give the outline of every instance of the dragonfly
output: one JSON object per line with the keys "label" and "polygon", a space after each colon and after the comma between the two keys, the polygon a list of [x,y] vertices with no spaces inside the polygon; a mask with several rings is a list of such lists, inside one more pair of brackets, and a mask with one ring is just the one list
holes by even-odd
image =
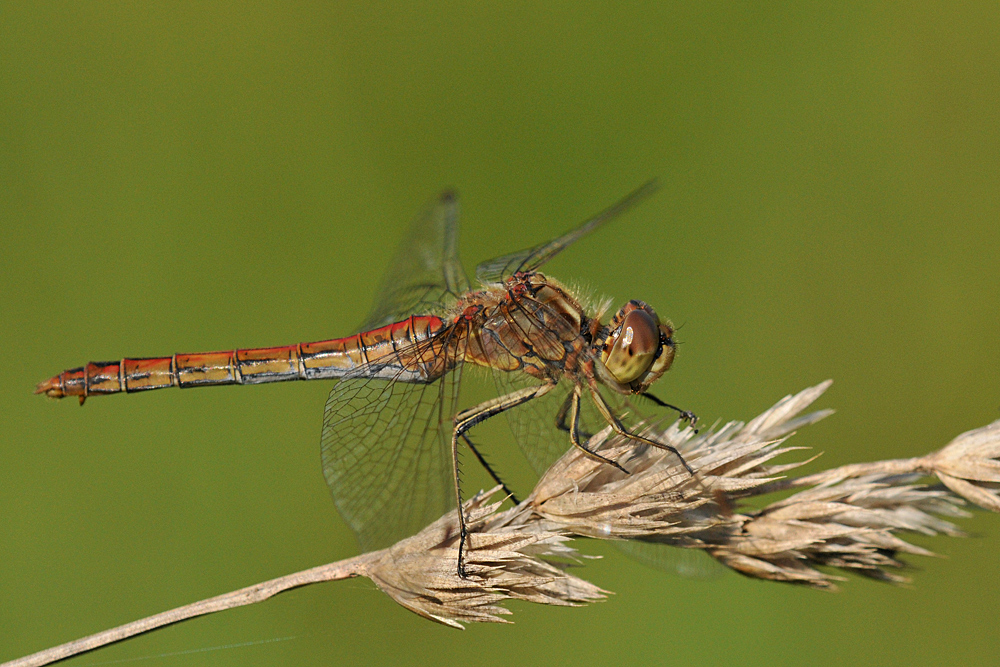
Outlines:
{"label": "dragonfly", "polygon": [[[510,493],[469,436],[470,429],[497,415],[506,414],[523,453],[539,475],[570,446],[627,473],[624,467],[588,447],[588,436],[606,425],[638,444],[670,450],[694,479],[698,478],[677,449],[629,429],[624,421],[631,397],[641,396],[694,424],[696,416],[651,395],[648,388],[670,368],[676,356],[675,328],[641,300],[630,300],[605,323],[609,303],[588,307],[578,293],[538,269],[566,248],[647,198],[658,186],[652,180],[555,240],[480,263],[475,271],[479,286],[473,289],[458,256],[458,198],[446,190],[416,218],[383,282],[371,313],[354,335],[312,343],[90,363],[61,373],[37,385],[36,393],[56,398],[77,396],[82,406],[87,397],[167,388],[336,379],[325,407],[321,444],[323,472],[336,506],[364,550],[382,548],[417,531],[457,505],[460,531],[458,573],[465,578],[463,557],[467,536],[460,481],[459,448],[465,445],[498,483]],[[460,379],[465,365],[489,369],[497,382],[498,397],[459,411]]]}

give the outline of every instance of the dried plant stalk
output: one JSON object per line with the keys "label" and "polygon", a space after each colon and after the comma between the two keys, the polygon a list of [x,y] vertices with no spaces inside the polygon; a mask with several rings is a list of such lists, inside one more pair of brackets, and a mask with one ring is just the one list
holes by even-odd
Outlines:
{"label": "dried plant stalk", "polygon": [[[950,519],[967,517],[966,502],[1000,513],[1000,421],[960,435],[942,449],[922,457],[849,465],[794,479],[785,474],[814,459],[778,464],[773,459],[802,448],[785,445],[793,431],[830,415],[829,409],[802,414],[830,385],[828,381],[784,399],[749,423],[733,422],[699,433],[675,423],[662,430],[648,425],[643,434],[678,449],[699,476],[695,480],[672,454],[657,448],[636,446],[606,430],[593,436],[588,446],[630,470],[628,475],[571,449],[545,473],[526,501],[502,512],[496,489],[471,499],[464,506],[471,532],[466,553],[467,579],[457,577],[458,520],[454,511],[392,547],[267,582],[158,615],[1,665],[5,667],[42,665],[187,618],[260,601],[293,586],[364,575],[399,604],[427,618],[458,628],[469,622],[503,622],[510,612],[500,604],[508,599],[573,606],[604,598],[607,592],[565,571],[577,554],[568,543],[572,536],[626,540],[704,551],[721,564],[745,576],[832,590],[843,577],[829,570],[856,573],[890,583],[906,583],[900,554],[934,555],[900,538],[900,533],[963,535]],[[793,494],[754,510],[748,500],[780,491]],[[921,484],[927,477],[937,477],[941,485]]]}
{"label": "dried plant stalk", "polygon": [[[571,450],[546,473],[529,499],[540,519],[578,535],[601,538],[625,538],[705,551],[725,566],[750,577],[801,584],[832,590],[840,577],[816,568],[828,566],[895,583],[906,583],[909,579],[891,570],[904,567],[897,554],[934,555],[898,537],[901,532],[958,536],[962,532],[943,517],[966,517],[963,500],[997,512],[1000,483],[1000,421],[961,435],[942,450],[919,458],[850,465],[795,479],[780,479],[785,473],[812,460],[773,465],[771,459],[799,448],[783,445],[794,430],[830,415],[830,410],[801,414],[831,384],[826,382],[782,400],[748,424],[733,422],[701,434],[674,424],[662,432],[649,430],[645,433],[680,450],[708,488],[724,493],[721,503],[689,476],[672,454],[653,448],[637,449],[606,431],[594,437],[590,445],[632,472],[627,475]],[[730,512],[728,504],[787,489],[805,489],[758,511]],[[936,475],[946,487],[930,487],[916,483],[927,475]]]}
{"label": "dried plant stalk", "polygon": [[568,574],[556,564],[541,557],[573,558],[576,551],[566,545],[568,538],[562,530],[544,527],[530,520],[531,509],[525,503],[504,512],[497,511],[503,500],[487,504],[499,490],[499,486],[465,503],[469,533],[465,556],[467,579],[459,578],[456,570],[459,538],[457,512],[451,512],[413,537],[405,539],[380,553],[378,557],[366,563],[363,574],[373,580],[378,587],[403,606],[429,619],[460,628],[462,622],[506,622],[501,616],[511,612],[497,603],[507,599],[518,599],[536,603],[574,606],[605,597],[605,591],[583,580]]}

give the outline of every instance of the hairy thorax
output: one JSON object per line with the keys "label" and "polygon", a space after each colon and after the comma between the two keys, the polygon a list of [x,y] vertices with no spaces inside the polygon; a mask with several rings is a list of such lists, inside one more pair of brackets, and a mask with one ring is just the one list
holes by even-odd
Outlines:
{"label": "hairy thorax", "polygon": [[469,294],[458,304],[460,311],[456,324],[470,329],[465,355],[465,362],[509,372],[523,372],[544,381],[556,382],[567,375],[575,379],[591,358],[591,343],[595,322],[587,317],[581,304],[560,283],[539,273],[518,273],[501,285],[489,287],[482,291]]}

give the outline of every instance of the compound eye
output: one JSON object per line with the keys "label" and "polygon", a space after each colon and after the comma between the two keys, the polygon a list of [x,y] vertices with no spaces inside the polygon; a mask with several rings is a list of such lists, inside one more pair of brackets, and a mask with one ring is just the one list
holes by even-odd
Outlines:
{"label": "compound eye", "polygon": [[643,375],[651,366],[660,348],[660,334],[655,319],[644,310],[638,309],[628,313],[620,326],[608,340],[602,353],[602,359],[608,371],[621,383],[627,384]]}

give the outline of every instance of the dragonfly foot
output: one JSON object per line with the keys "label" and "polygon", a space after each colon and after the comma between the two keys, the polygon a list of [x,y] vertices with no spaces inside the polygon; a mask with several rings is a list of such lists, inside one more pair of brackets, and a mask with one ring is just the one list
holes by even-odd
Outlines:
{"label": "dragonfly foot", "polygon": [[[688,422],[693,428],[698,421],[698,417],[693,412],[681,409],[674,405],[665,402],[648,392],[643,392],[641,396],[650,400],[658,406],[663,407],[677,411],[679,420],[683,422]],[[695,434],[699,431],[695,430]]]}

